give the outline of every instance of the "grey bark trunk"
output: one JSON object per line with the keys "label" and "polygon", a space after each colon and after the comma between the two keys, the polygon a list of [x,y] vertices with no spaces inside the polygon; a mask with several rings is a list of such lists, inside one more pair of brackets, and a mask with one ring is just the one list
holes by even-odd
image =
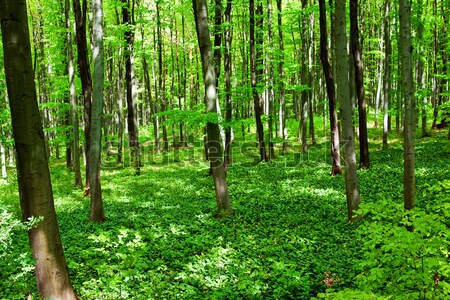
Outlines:
{"label": "grey bark trunk", "polygon": [[44,217],[37,227],[28,231],[30,245],[36,262],[36,275],[37,287],[40,297],[47,299],[78,299],[71,284],[58,228],[47,156],[45,148],[44,135],[37,100],[30,46],[26,1],[0,0],[0,16],[4,57],[4,66],[12,120],[13,132],[17,157],[17,166],[20,200],[23,220],[33,217]]}
{"label": "grey bark trunk", "polygon": [[411,31],[410,27],[411,19],[411,7],[408,0],[399,0],[400,34],[400,49],[399,49],[401,64],[401,73],[403,93],[405,104],[404,143],[404,206],[406,210],[414,209],[415,189],[415,157],[414,153],[415,139],[415,110],[414,87],[412,71],[411,52],[412,52],[411,39]]}
{"label": "grey bark trunk", "polygon": [[96,222],[102,222],[106,219],[104,214],[100,176],[101,148],[102,119],[103,105],[104,79],[104,60],[102,15],[103,17],[102,0],[92,0],[93,27],[93,56],[94,72],[91,119],[91,141],[89,154],[90,186],[90,220]]}
{"label": "grey bark trunk", "polygon": [[[198,41],[201,54],[203,78],[205,87],[206,111],[209,114],[217,114],[216,98],[217,99],[215,79],[215,74],[212,49],[208,24],[207,4],[205,0],[193,0],[194,15],[195,17]],[[226,175],[222,159],[222,147],[220,141],[220,130],[217,122],[209,122],[207,125],[208,147],[209,158],[213,175],[217,205],[218,217],[226,217],[233,214],[231,207],[226,179]]]}
{"label": "grey bark trunk", "polygon": [[385,0],[385,8],[384,31],[385,57],[384,64],[383,92],[383,111],[384,115],[383,120],[383,147],[385,150],[388,146],[389,119],[389,109],[390,101],[391,85],[392,87],[390,76],[391,78],[391,59],[392,49],[390,37],[391,36],[390,19],[389,15],[390,13],[390,0]]}
{"label": "grey bark trunk", "polygon": [[70,19],[70,0],[65,0],[65,13],[66,35],[67,47],[68,67],[69,77],[70,99],[70,118],[72,126],[72,157],[72,167],[74,171],[75,182],[75,186],[82,187],[82,182],[80,164],[79,137],[79,126],[77,104],[76,94],[75,87],[75,72],[73,52],[72,45],[72,35]]}
{"label": "grey bark trunk", "polygon": [[353,211],[359,209],[360,197],[358,183],[355,148],[354,145],[354,132],[352,116],[352,108],[350,99],[349,82],[349,66],[348,62],[349,58],[347,48],[346,17],[345,0],[336,0],[335,20],[336,44],[337,94],[337,98],[340,104],[340,111],[342,127],[342,143],[344,144],[345,170],[346,193],[348,213],[348,221],[353,222],[356,216]]}
{"label": "grey bark trunk", "polygon": [[330,123],[331,139],[331,145],[332,167],[331,175],[342,174],[340,158],[339,140],[338,123],[336,109],[336,101],[334,77],[333,78],[329,57],[329,53],[327,43],[326,15],[325,2],[324,0],[319,0],[320,18],[320,57],[322,64],[325,78],[329,104]]}
{"label": "grey bark trunk", "polygon": [[277,0],[277,8],[278,12],[277,17],[278,32],[279,42],[279,60],[278,67],[279,101],[279,134],[283,141],[283,152],[287,150],[287,143],[286,141],[287,137],[286,116],[285,94],[285,87],[284,62],[284,45],[282,23],[282,0]]}

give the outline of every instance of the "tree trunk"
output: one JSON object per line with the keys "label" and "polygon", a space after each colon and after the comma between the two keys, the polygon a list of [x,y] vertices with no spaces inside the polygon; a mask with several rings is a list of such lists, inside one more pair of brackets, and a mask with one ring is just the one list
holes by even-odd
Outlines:
{"label": "tree trunk", "polygon": [[132,5],[128,0],[122,0],[123,4],[122,9],[122,19],[123,23],[127,28],[124,33],[125,37],[126,48],[124,52],[125,68],[125,77],[127,96],[127,119],[129,139],[129,143],[131,155],[131,161],[132,165],[135,169],[138,175],[140,172],[140,152],[138,128],[138,116],[136,99],[137,95],[134,79],[134,11],[129,11],[134,8],[134,0]]}
{"label": "tree trunk", "polygon": [[[205,87],[206,110],[207,114],[217,114],[216,97],[217,99],[216,89],[215,74],[213,56],[208,25],[207,6],[205,0],[193,0],[194,15],[196,23],[198,41],[201,54],[203,76]],[[207,126],[208,138],[208,149],[210,162],[213,173],[217,203],[218,217],[227,217],[233,213],[231,208],[226,179],[226,175],[222,159],[222,147],[220,141],[220,134],[218,122],[208,122]]]}
{"label": "tree trunk", "polygon": [[[161,107],[161,111],[163,112],[167,110],[165,95],[165,72],[163,69],[163,63],[162,54],[163,50],[162,37],[161,18],[160,13],[160,0],[157,0],[156,3],[157,27],[158,61],[158,68],[159,72],[158,81],[158,97],[160,101]],[[169,152],[169,146],[167,132],[167,125],[164,124],[165,119],[164,115],[161,119],[162,123],[163,122],[162,126],[163,132],[163,148],[165,152]]]}
{"label": "tree trunk", "polygon": [[268,66],[267,83],[268,117],[268,128],[269,150],[269,159],[275,158],[274,142],[273,141],[274,138],[273,133],[275,111],[274,104],[274,76],[273,55],[274,49],[273,45],[272,10],[272,6],[271,4],[272,0],[267,0],[267,24],[269,48],[267,52],[268,54],[267,64]]}
{"label": "tree trunk", "polygon": [[336,110],[335,87],[334,79],[331,70],[328,47],[326,19],[325,0],[319,0],[320,18],[320,56],[324,72],[329,102],[330,125],[331,135],[331,145],[332,167],[331,175],[342,174],[340,158],[339,140],[338,123]]}
{"label": "tree trunk", "polygon": [[285,93],[285,89],[284,60],[284,43],[283,39],[282,18],[282,0],[276,0],[278,13],[277,16],[278,33],[279,39],[279,53],[278,74],[279,96],[279,134],[283,141],[283,154],[287,149],[287,144],[286,140],[287,138],[286,115]]}
{"label": "tree trunk", "polygon": [[358,102],[359,124],[360,157],[360,168],[369,168],[370,165],[368,143],[366,105],[364,92],[363,71],[362,52],[360,48],[358,38],[359,40],[358,18],[357,14],[358,0],[350,0],[350,45],[354,61],[355,73],[356,91]]}
{"label": "tree trunk", "polygon": [[86,182],[85,193],[88,194],[90,182],[89,175],[89,160],[90,138],[90,130],[92,94],[92,81],[88,57],[88,53],[86,33],[86,22],[87,0],[83,0],[83,7],[80,6],[80,0],[73,0],[73,8],[75,17],[76,29],[76,39],[78,52],[77,52],[80,77],[82,85],[84,102],[84,113],[83,117],[84,121],[84,130],[85,144],[84,148],[86,160]]}
{"label": "tree trunk", "polygon": [[232,35],[231,20],[232,0],[227,0],[227,3],[225,11],[225,21],[227,25],[225,29],[225,34],[224,61],[225,83],[225,93],[226,103],[225,110],[226,108],[225,116],[226,120],[225,135],[225,150],[224,157],[225,171],[232,162],[232,157],[231,159],[230,154],[232,139],[231,141],[232,129],[231,125],[232,115],[232,87],[231,83],[232,69],[232,59],[231,55]]}
{"label": "tree trunk", "polygon": [[[417,51],[417,55],[418,59],[417,64],[417,82],[420,90],[425,91],[426,89],[426,76],[425,74],[423,57],[424,57],[423,33],[424,29],[424,21],[422,18],[422,9],[423,4],[422,0],[418,0],[417,5],[419,11],[417,17],[419,21],[417,32],[417,38],[418,42]],[[421,136],[426,138],[427,134],[427,115],[426,117],[427,98],[424,93],[419,93],[419,97],[422,97],[421,106]]]}
{"label": "tree trunk", "polygon": [[20,199],[23,221],[27,220],[32,217],[45,217],[38,226],[28,231],[30,246],[33,252],[33,256],[36,260],[36,273],[37,287],[40,297],[48,299],[77,299],[69,278],[68,270],[59,233],[54,205],[50,175],[45,147],[43,130],[38,107],[31,56],[26,1],[0,0],[0,16],[4,56],[4,65],[13,129],[17,159],[17,168]]}
{"label": "tree trunk", "polygon": [[96,222],[101,222],[105,221],[105,217],[103,207],[102,194],[100,178],[101,146],[102,117],[103,107],[104,77],[103,30],[102,19],[103,13],[102,4],[102,0],[92,0],[93,27],[93,51],[94,75],[92,100],[91,131],[91,140],[89,156],[90,184],[90,220]]}
{"label": "tree trunk", "polygon": [[314,54],[314,15],[312,12],[310,15],[310,25],[309,34],[307,38],[308,48],[308,81],[310,89],[308,91],[308,97],[309,131],[312,142],[312,145],[316,145],[315,131],[314,124],[313,98],[313,92],[314,84],[313,80],[314,74],[313,60]]}
{"label": "tree trunk", "polygon": [[[250,0],[249,4],[250,32],[250,59],[251,81],[256,123],[260,157],[260,161],[267,161],[268,159],[266,152],[264,137],[264,130],[261,118],[262,111],[260,102],[260,89],[259,85],[262,78],[262,69],[256,67],[257,65],[261,67],[263,65],[262,58],[262,25],[263,21],[262,10],[262,5],[258,4],[255,15],[255,5],[254,0]],[[256,24],[257,31],[255,34],[255,22]]]}
{"label": "tree trunk", "polygon": [[[302,152],[307,152],[307,114],[308,110],[307,105],[309,101],[309,90],[302,90],[301,93],[300,122],[301,134]],[[301,40],[302,44],[301,57],[301,83],[304,87],[308,81],[307,54],[308,54],[307,43],[306,14],[302,16],[301,27]],[[303,12],[305,11],[307,6],[307,0],[301,0]]]}
{"label": "tree trunk", "polygon": [[383,101],[383,109],[384,113],[383,124],[383,147],[385,150],[388,146],[389,118],[389,107],[390,103],[391,83],[391,59],[392,49],[390,37],[391,36],[390,21],[390,16],[389,18],[390,10],[390,0],[385,0],[385,7],[384,30],[385,56],[384,65],[383,94],[384,92]]}
{"label": "tree trunk", "polygon": [[349,66],[348,62],[349,58],[347,48],[346,17],[345,0],[337,0],[335,10],[335,24],[334,24],[336,36],[335,40],[336,44],[337,96],[340,106],[340,112],[342,127],[342,141],[344,145],[345,170],[346,193],[348,213],[348,221],[353,222],[355,218],[354,210],[359,209],[360,200],[360,196],[358,184],[358,179],[356,169],[356,157],[354,143],[354,132],[352,116],[352,107],[350,99],[349,80]]}
{"label": "tree trunk", "polygon": [[72,157],[72,167],[74,171],[75,179],[75,186],[82,187],[82,182],[80,166],[79,137],[79,132],[78,130],[79,126],[77,104],[74,77],[75,77],[75,73],[73,57],[72,40],[72,36],[70,20],[70,0],[65,0],[66,41],[67,45],[68,68],[69,74],[70,100],[70,118],[72,126]]}
{"label": "tree trunk", "polygon": [[399,50],[401,63],[401,80],[405,102],[404,145],[404,206],[406,210],[414,209],[415,187],[415,170],[414,168],[415,162],[414,148],[415,144],[415,110],[414,87],[412,71],[411,52],[412,52],[411,39],[410,19],[411,7],[408,0],[399,0],[400,34]]}

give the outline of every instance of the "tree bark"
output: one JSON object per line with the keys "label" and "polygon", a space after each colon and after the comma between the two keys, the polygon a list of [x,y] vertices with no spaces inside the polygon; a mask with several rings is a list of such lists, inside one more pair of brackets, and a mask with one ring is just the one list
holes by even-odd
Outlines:
{"label": "tree bark", "polygon": [[72,40],[72,36],[70,20],[70,0],[65,0],[64,4],[66,32],[66,36],[68,64],[69,81],[70,95],[70,122],[72,125],[72,166],[74,173],[75,182],[75,186],[82,187],[82,182],[80,164],[79,139],[79,132],[78,130],[79,126],[77,104],[74,77],[75,79],[75,71],[73,57]]}
{"label": "tree bark", "polygon": [[282,17],[282,0],[276,0],[278,13],[277,16],[278,33],[279,39],[279,53],[278,74],[279,96],[279,134],[283,141],[283,154],[287,149],[287,144],[286,140],[287,138],[286,115],[285,92],[285,85],[284,62],[284,42],[283,38]]}
{"label": "tree bark", "polygon": [[123,4],[122,9],[122,19],[123,23],[126,27],[125,34],[124,32],[125,38],[126,48],[124,52],[125,68],[125,73],[127,108],[127,120],[129,139],[129,143],[131,155],[131,161],[132,165],[135,169],[138,175],[140,172],[140,152],[138,126],[138,115],[136,99],[137,95],[134,76],[134,11],[129,11],[134,9],[134,2],[132,5],[129,0],[122,0]]}
{"label": "tree bark", "polygon": [[84,113],[83,117],[84,123],[84,130],[85,144],[84,148],[86,160],[86,181],[85,194],[89,194],[89,187],[90,183],[89,174],[90,174],[89,169],[90,129],[92,97],[92,82],[90,68],[89,64],[86,31],[86,22],[87,0],[83,0],[82,4],[83,7],[80,6],[80,0],[73,0],[73,8],[75,17],[76,29],[76,39],[78,52],[77,52],[79,71],[83,91],[84,105]]}
{"label": "tree bark", "polygon": [[348,62],[349,58],[347,48],[346,17],[345,0],[337,0],[335,8],[335,26],[336,55],[337,97],[340,104],[340,111],[342,127],[342,138],[345,162],[345,170],[346,194],[348,213],[348,221],[353,222],[356,217],[353,211],[359,209],[360,200],[360,196],[358,184],[358,179],[356,169],[356,157],[354,143],[354,132],[352,116],[352,107],[350,99],[349,80],[349,66]]}
{"label": "tree bark", "polygon": [[[157,0],[156,3],[157,27],[158,61],[158,68],[159,72],[158,81],[158,97],[160,101],[161,107],[161,111],[167,111],[167,106],[165,96],[165,72],[163,69],[163,61],[162,54],[163,50],[162,37],[161,18],[160,13],[160,4],[161,6],[160,0]],[[163,122],[162,126],[163,132],[163,148],[165,152],[169,152],[169,146],[167,132],[167,125],[164,124],[165,119],[164,115],[161,119],[162,123]]]}
{"label": "tree bark", "polygon": [[358,0],[350,0],[350,44],[354,62],[355,73],[356,91],[358,101],[359,125],[360,156],[360,168],[369,168],[370,164],[368,144],[367,127],[367,119],[366,104],[364,92],[363,71],[362,52],[359,45],[359,35],[357,11],[358,5]]}
{"label": "tree bark", "polygon": [[17,160],[17,168],[20,199],[23,221],[27,220],[31,217],[45,217],[38,226],[28,231],[30,246],[33,252],[33,256],[36,260],[36,272],[37,287],[40,297],[48,299],[78,299],[71,284],[58,228],[47,157],[45,147],[43,130],[37,100],[30,46],[26,1],[0,0],[0,16],[4,56],[4,66],[11,113]]}
{"label": "tree bark", "polygon": [[94,71],[92,111],[91,120],[91,140],[89,156],[90,184],[90,220],[96,222],[102,222],[106,219],[104,214],[100,176],[101,148],[102,115],[103,109],[104,75],[103,32],[102,18],[103,14],[102,4],[102,0],[92,0],[93,28],[93,55]]}
{"label": "tree bark", "polygon": [[414,209],[415,187],[415,156],[414,152],[415,140],[415,110],[414,87],[412,71],[411,53],[412,53],[410,21],[411,7],[408,0],[399,0],[400,34],[399,50],[401,63],[401,73],[403,93],[405,101],[404,146],[404,206],[406,210]]}
{"label": "tree bark", "polygon": [[269,46],[268,53],[267,63],[268,67],[267,78],[267,87],[268,109],[268,123],[269,155],[269,159],[275,158],[274,137],[273,135],[274,129],[273,130],[274,124],[275,111],[274,102],[274,75],[273,54],[274,50],[273,41],[272,8],[271,0],[267,0],[267,30]]}
{"label": "tree bark", "polygon": [[390,38],[391,34],[390,23],[390,16],[389,18],[390,10],[390,0],[385,0],[385,7],[384,30],[385,56],[384,65],[383,91],[383,110],[384,114],[383,121],[383,147],[385,150],[388,146],[389,118],[389,107],[390,103],[391,83],[391,61],[392,47]]}
{"label": "tree bark", "polygon": [[232,162],[232,157],[231,159],[230,154],[232,139],[232,129],[231,125],[233,104],[232,106],[232,87],[231,83],[232,69],[232,59],[231,55],[232,35],[231,20],[232,0],[227,0],[227,3],[224,16],[227,26],[225,29],[225,34],[224,61],[225,83],[225,97],[226,101],[225,112],[226,125],[225,130],[225,150],[224,157],[225,171]]}
{"label": "tree bark", "polygon": [[[205,87],[206,111],[209,114],[217,114],[217,99],[214,64],[208,23],[207,6],[205,0],[193,0],[193,4],[198,42],[201,54],[203,78]],[[233,214],[231,207],[226,179],[226,175],[222,159],[222,147],[220,141],[220,132],[218,122],[207,122],[208,148],[209,158],[213,175],[215,187],[218,215],[218,217],[226,217]]]}
{"label": "tree bark", "polygon": [[342,174],[340,158],[339,139],[338,123],[336,109],[335,82],[331,70],[329,58],[329,53],[327,43],[326,12],[324,0],[319,0],[320,18],[320,57],[324,72],[329,103],[330,124],[331,136],[331,145],[332,167],[331,175]]}
{"label": "tree bark", "polygon": [[[254,0],[249,0],[250,36],[250,62],[251,78],[252,92],[254,103],[255,116],[260,158],[261,161],[267,161],[268,159],[266,152],[264,137],[264,128],[261,119],[262,114],[259,85],[262,78],[262,68],[263,64],[262,59],[262,26],[263,22],[262,9],[262,5],[258,3],[255,15],[255,5]],[[257,32],[255,34],[255,23]],[[257,65],[261,67],[257,68]]]}

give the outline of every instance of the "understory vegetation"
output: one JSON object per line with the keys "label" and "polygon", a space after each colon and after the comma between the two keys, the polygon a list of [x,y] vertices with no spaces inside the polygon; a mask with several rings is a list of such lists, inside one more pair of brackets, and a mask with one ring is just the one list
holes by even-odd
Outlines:
{"label": "understory vegetation", "polygon": [[[73,175],[65,166],[64,159],[52,159],[50,167],[59,226],[72,282],[81,299],[310,299],[444,299],[450,296],[449,235],[450,217],[450,146],[443,131],[416,141],[416,164],[417,208],[406,214],[403,209],[403,151],[401,140],[392,134],[389,149],[382,150],[380,129],[370,129],[371,168],[358,171],[362,203],[360,211],[364,221],[352,225],[347,222],[344,176],[330,176],[329,142],[323,129],[321,139],[305,153],[300,152],[300,145],[291,144],[288,152],[267,163],[255,163],[256,148],[241,151],[236,141],[233,151],[233,164],[228,168],[227,177],[234,215],[224,219],[215,218],[216,206],[212,179],[208,174],[208,163],[202,159],[202,149],[180,148],[168,154],[166,164],[162,155],[154,155],[154,163],[143,165],[140,176],[131,168],[111,165],[106,157],[102,175],[103,197],[107,221],[99,224],[88,221],[89,199],[82,196],[82,191],[73,187]],[[23,299],[32,294],[37,299],[36,286],[25,226],[20,223],[19,198],[14,170],[9,169],[8,184],[0,185],[2,211],[0,215],[0,294],[2,299]],[[408,232],[404,225],[413,225],[416,231]]]}

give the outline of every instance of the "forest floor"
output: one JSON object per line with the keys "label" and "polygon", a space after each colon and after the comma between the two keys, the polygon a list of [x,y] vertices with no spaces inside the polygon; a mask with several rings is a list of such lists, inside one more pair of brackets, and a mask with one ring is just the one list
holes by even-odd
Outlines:
{"label": "forest floor", "polygon": [[[151,164],[147,161],[137,176],[131,167],[114,167],[106,157],[102,175],[103,198],[107,221],[99,225],[88,221],[89,199],[82,196],[82,191],[73,187],[73,174],[65,167],[64,159],[51,159],[52,182],[59,225],[72,282],[77,293],[83,299],[308,299],[324,292],[330,286],[335,290],[356,287],[355,278],[360,272],[358,265],[366,252],[356,226],[347,222],[344,176],[330,177],[329,143],[325,132],[316,144],[306,153],[298,152],[300,145],[292,145],[285,156],[278,155],[272,162],[255,164],[254,159],[255,154],[249,155],[253,142],[239,142],[234,145],[234,164],[229,167],[227,176],[234,215],[226,219],[217,219],[212,177],[208,177],[208,164],[201,159],[202,148],[178,149],[179,158],[169,154],[167,164],[161,155],[154,156]],[[358,171],[362,203],[375,202],[387,199],[401,203],[403,191],[403,150],[400,138],[391,133],[389,149],[382,150],[380,129],[370,129],[370,142],[371,168]],[[8,233],[15,236],[0,257],[0,299],[22,299],[36,291],[25,229]],[[439,132],[430,137],[416,140],[416,202],[419,207],[424,205],[428,188],[450,177],[450,147],[444,132]],[[9,184],[0,185],[0,208],[13,213],[13,219],[20,219],[19,199],[14,170],[9,170]]]}

